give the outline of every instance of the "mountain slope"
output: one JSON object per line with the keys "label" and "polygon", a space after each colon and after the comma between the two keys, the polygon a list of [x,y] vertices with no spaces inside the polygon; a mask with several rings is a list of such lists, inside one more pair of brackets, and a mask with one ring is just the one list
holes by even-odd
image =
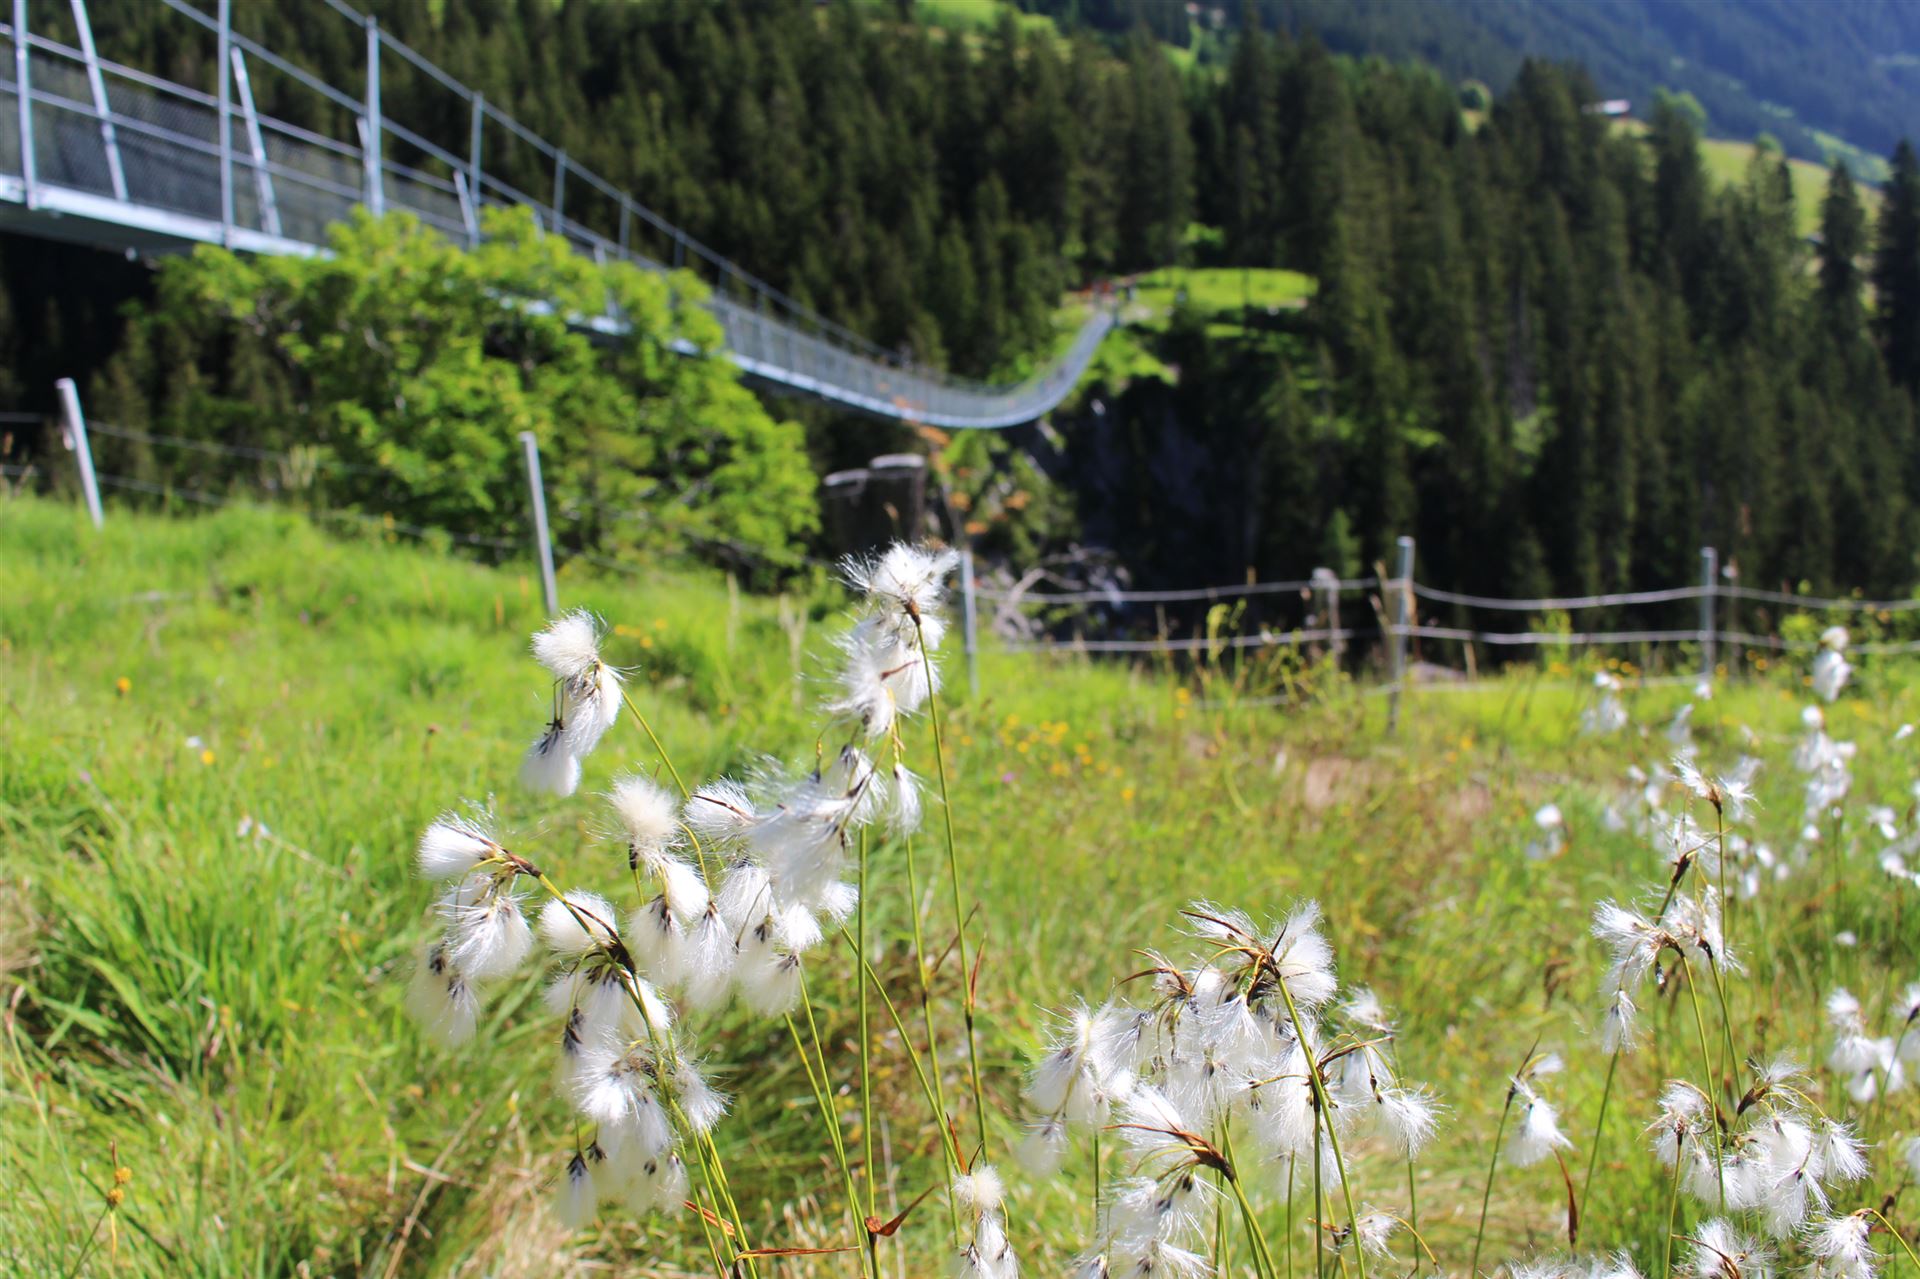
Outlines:
{"label": "mountain slope", "polygon": [[[1844,154],[1861,176],[1881,177],[1877,161],[1920,121],[1920,7],[1893,0],[1854,0],[1842,5],[1799,0],[1429,0],[1252,0],[1264,26],[1301,35],[1312,31],[1337,52],[1430,62],[1452,78],[1480,78],[1504,91],[1528,56],[1579,62],[1588,70],[1601,97],[1627,97],[1643,108],[1660,88],[1691,93],[1705,107],[1710,134],[1745,139],[1769,131],[1791,155],[1823,161]],[[1112,28],[1138,20],[1138,6],[1119,0],[1022,0],[1025,7]],[[1203,8],[1201,26],[1240,20],[1236,5]]]}

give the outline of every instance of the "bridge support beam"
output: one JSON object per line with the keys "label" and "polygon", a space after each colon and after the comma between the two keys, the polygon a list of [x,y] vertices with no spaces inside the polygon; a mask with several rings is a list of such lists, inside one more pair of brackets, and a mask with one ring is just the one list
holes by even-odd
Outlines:
{"label": "bridge support beam", "polygon": [[100,125],[100,131],[108,168],[111,187],[116,199],[126,201],[128,193],[122,160],[85,0],[72,0],[71,8],[87,72],[91,94]]}
{"label": "bridge support beam", "polygon": [[15,75],[21,171],[26,206],[30,209],[37,207],[37,185],[30,68],[27,0],[13,0],[12,12],[15,52]]}
{"label": "bridge support beam", "polygon": [[218,139],[221,221],[226,243],[230,245],[235,221],[235,204],[233,180],[231,30],[231,0],[220,0],[217,6],[218,112]]}
{"label": "bridge support beam", "polygon": [[366,205],[375,216],[382,215],[385,206],[382,157],[383,131],[380,85],[380,33],[377,20],[370,16],[366,20],[366,103],[363,118],[363,155],[365,167]]}
{"label": "bridge support beam", "polygon": [[256,195],[260,206],[261,228],[269,235],[278,236],[283,233],[263,135],[242,52],[238,47],[231,49],[232,72],[246,129],[255,172]]}

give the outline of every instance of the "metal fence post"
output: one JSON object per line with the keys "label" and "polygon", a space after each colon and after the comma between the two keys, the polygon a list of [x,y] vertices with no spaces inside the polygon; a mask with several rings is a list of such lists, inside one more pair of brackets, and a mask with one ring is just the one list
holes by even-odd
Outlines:
{"label": "metal fence post", "polygon": [[1328,647],[1337,663],[1345,651],[1345,644],[1340,634],[1340,583],[1332,568],[1322,566],[1313,569],[1311,579],[1320,598],[1319,619],[1322,626],[1329,632]]}
{"label": "metal fence post", "polygon": [[1397,538],[1398,560],[1395,579],[1392,583],[1392,682],[1389,697],[1388,733],[1397,731],[1401,699],[1407,684],[1407,648],[1412,600],[1412,578],[1415,549],[1414,539],[1408,535]]}
{"label": "metal fence post", "polygon": [[27,9],[27,0],[13,0],[12,19],[15,50],[15,77],[21,170],[26,206],[30,209],[37,207],[37,167],[35,159]]}
{"label": "metal fence post", "polygon": [[1714,601],[1716,593],[1718,560],[1717,550],[1709,545],[1700,550],[1703,593],[1700,600],[1700,638],[1702,649],[1701,683],[1710,690],[1715,677],[1716,654],[1715,611]]}
{"label": "metal fence post", "polygon": [[961,578],[963,613],[963,640],[967,664],[970,694],[976,701],[979,695],[976,589],[972,552],[970,546],[961,549]]}
{"label": "metal fence post", "polygon": [[564,205],[567,158],[565,151],[561,149],[556,152],[553,198],[553,208],[556,230],[564,233]]}
{"label": "metal fence post", "polygon": [[549,616],[556,616],[560,611],[537,442],[533,432],[521,432],[519,436],[523,446],[533,512],[536,547],[541,570],[545,605]]}
{"label": "metal fence post", "polygon": [[366,205],[372,214],[379,217],[384,211],[384,192],[382,159],[383,133],[380,79],[380,33],[377,20],[368,15],[365,26],[367,67],[365,119],[366,130],[364,162],[367,191]]}
{"label": "metal fence post", "polygon": [[56,383],[64,421],[72,448],[75,453],[82,489],[90,517],[96,529],[103,527],[103,513],[85,424],[74,379],[61,377]]}

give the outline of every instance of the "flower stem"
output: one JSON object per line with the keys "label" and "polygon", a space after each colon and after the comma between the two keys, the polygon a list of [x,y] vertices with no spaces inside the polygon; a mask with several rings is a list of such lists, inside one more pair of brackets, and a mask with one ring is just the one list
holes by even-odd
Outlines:
{"label": "flower stem", "polygon": [[1474,1247],[1468,1273],[1468,1279],[1478,1279],[1478,1258],[1481,1252],[1493,1185],[1496,1175],[1502,1138],[1517,1089],[1510,1081],[1494,1140]]}
{"label": "flower stem", "polygon": [[[1709,1073],[1705,1094],[1709,1100],[1711,1130],[1714,1137],[1714,1152],[1720,1212],[1726,1212],[1726,1197],[1719,1120],[1719,1105],[1712,1090],[1713,1081]],[[1697,986],[1693,970],[1683,957],[1680,964],[1686,973],[1688,991],[1695,1021],[1703,1072],[1710,1072],[1711,1064],[1697,992]]]}
{"label": "flower stem", "polygon": [[[1230,1136],[1224,1124],[1221,1131],[1222,1147],[1228,1166],[1223,1175],[1224,1180],[1231,1185],[1242,1215],[1256,1272],[1265,1279],[1276,1279],[1270,1250],[1251,1204],[1247,1198],[1236,1171]],[[1224,1246],[1216,1251],[1222,1270],[1227,1266]]]}
{"label": "flower stem", "polygon": [[1583,1182],[1580,1198],[1580,1215],[1583,1219],[1588,1215],[1591,1186],[1601,1147],[1605,1120],[1621,1051],[1617,1047],[1610,1058],[1591,1143],[1589,1163]]}
{"label": "flower stem", "polygon": [[1283,1245],[1286,1270],[1286,1279],[1293,1279],[1293,1268],[1292,1245],[1294,1230],[1294,1180],[1297,1158],[1289,1154],[1287,1162],[1286,1217]]}
{"label": "flower stem", "polygon": [[1672,1274],[1672,1253],[1683,1152],[1676,1146],[1673,1172],[1670,1187],[1665,1246],[1665,1255],[1660,1279],[1669,1279]]}
{"label": "flower stem", "polygon": [[1097,1239],[1100,1235],[1101,1155],[1100,1131],[1096,1128],[1091,1137],[1091,1166],[1093,1182],[1093,1227],[1089,1237]]}
{"label": "flower stem", "polygon": [[1726,1088],[1730,1100],[1734,1094],[1735,1082],[1732,1077],[1739,1060],[1731,1035],[1731,1021],[1730,1002],[1726,992],[1724,978],[1714,957],[1710,957],[1707,966],[1712,977],[1721,1012],[1724,1061],[1721,1081]]}
{"label": "flower stem", "polygon": [[[1313,1180],[1313,1210],[1310,1222],[1313,1228],[1311,1233],[1316,1279],[1324,1279],[1324,1263],[1325,1251],[1321,1242],[1320,1233],[1323,1228],[1324,1210],[1324,1201],[1322,1189],[1321,1128],[1317,1112],[1314,1121]],[[1310,1072],[1315,1068],[1309,1059],[1308,1068]]]}
{"label": "flower stem", "polygon": [[[916,977],[920,988],[920,1001],[928,1058],[933,1062],[931,1102],[951,1175],[959,1171],[957,1152],[953,1148],[953,1136],[941,1073],[938,1067],[939,1053],[932,1008],[931,983],[926,957],[913,835],[909,830],[903,837],[908,883]],[[959,1220],[950,1177],[946,1193],[949,1216],[956,1238],[959,1233]],[[902,763],[903,747],[897,731],[892,736],[896,766]],[[911,1047],[904,1028],[898,1028],[904,1043]],[[1096,1135],[1096,1197],[1097,1201],[1098,1152]]]}
{"label": "flower stem", "polygon": [[[860,1068],[863,1162],[867,1193],[867,1216],[877,1216],[876,1170],[874,1157],[872,1077],[868,974],[871,970],[867,960],[867,935],[869,842],[867,828],[860,831],[858,862],[855,943]],[[877,1258],[878,1237],[868,1230],[866,1237],[869,1265],[877,1275],[879,1269]]]}
{"label": "flower stem", "polygon": [[1407,1162],[1407,1179],[1409,1198],[1409,1229],[1418,1235],[1418,1215],[1417,1196],[1414,1161],[1410,1157]]}
{"label": "flower stem", "polygon": [[[959,1154],[950,1131],[943,1122],[944,1110],[937,1102],[937,1057],[931,1051],[927,1056],[935,1062],[932,1078],[920,1053],[914,1048],[896,1007],[869,963],[861,960],[867,980],[877,994],[905,1048],[924,1095],[940,1126],[940,1147],[950,1175],[946,1189],[951,1223],[957,1237],[959,1230],[957,1207],[953,1198],[951,1176],[959,1171]],[[842,927],[841,936],[851,948],[852,940]]]}
{"label": "flower stem", "polygon": [[915,612],[913,619],[928,687],[929,715],[935,749],[937,775],[940,792],[952,904],[956,927],[963,1011],[968,1047],[970,1081],[982,1149],[988,1145],[987,1118],[980,1075],[974,1013],[974,1001],[966,929],[966,916],[962,906],[957,861],[957,849],[945,756],[939,697],[921,618]]}
{"label": "flower stem", "polygon": [[684,799],[691,794],[645,716],[639,709],[623,685],[621,692],[624,704],[646,734],[654,749]]}
{"label": "flower stem", "polygon": [[[816,1077],[813,1064],[801,1039],[794,1019],[790,1014],[785,1019],[796,1052],[800,1057],[807,1074],[810,1086],[825,1123],[841,1169],[850,1212],[858,1216],[858,1196],[826,1088],[822,1080]],[[862,1270],[866,1271],[866,1259],[863,1253]],[[864,1224],[856,1222],[857,1227]]]}
{"label": "flower stem", "polygon": [[1914,1249],[1905,1238],[1881,1212],[1875,1209],[1866,1209],[1887,1231],[1901,1247],[1913,1265],[1917,1274],[1920,1274],[1920,1256],[1917,1256]]}
{"label": "flower stem", "polygon": [[[1320,1073],[1319,1063],[1313,1060],[1297,1008],[1285,981],[1280,979],[1277,983],[1285,1001],[1298,1043],[1307,1059],[1309,1079],[1315,1098],[1320,1121],[1324,1126],[1334,1159],[1341,1178],[1341,1189],[1348,1217],[1349,1230],[1357,1230],[1357,1214],[1354,1207],[1348,1170],[1343,1159],[1331,1114],[1331,1108]],[[1361,1279],[1367,1279],[1367,1268],[1364,1250],[1356,1250],[1356,1264]]]}

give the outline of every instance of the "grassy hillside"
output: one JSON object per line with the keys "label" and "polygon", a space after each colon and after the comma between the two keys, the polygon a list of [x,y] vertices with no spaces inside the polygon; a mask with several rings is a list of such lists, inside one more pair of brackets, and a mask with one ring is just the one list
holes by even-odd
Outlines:
{"label": "grassy hillside", "polygon": [[[1699,145],[1702,164],[1711,180],[1722,187],[1738,185],[1746,181],[1757,147],[1756,143],[1722,138],[1702,138]],[[1818,163],[1790,157],[1788,163],[1793,185],[1799,232],[1809,235],[1819,230],[1821,208],[1829,180],[1829,170]],[[1877,219],[1882,197],[1878,188],[1868,184],[1873,175],[1854,168],[1856,186],[1870,223]],[[1646,132],[1646,124],[1637,120],[1622,120],[1615,127],[1637,134]]]}
{"label": "grassy hillside", "polygon": [[[553,1026],[530,975],[493,998],[476,1042],[454,1051],[428,1043],[400,1008],[409,957],[428,932],[429,889],[410,874],[410,849],[424,823],[458,799],[494,797],[503,821],[560,881],[620,893],[627,873],[590,802],[531,800],[513,781],[518,757],[546,714],[545,680],[525,655],[541,609],[526,573],[453,561],[412,546],[336,542],[289,516],[241,510],[180,522],[116,511],[98,536],[68,507],[22,499],[0,504],[0,1009],[0,1268],[18,1274],[664,1275],[705,1268],[693,1225],[614,1214],[571,1236],[546,1207],[573,1138],[552,1084]],[[1088,1227],[1086,1171],[1032,1180],[1006,1162],[1018,1075],[1052,1007],[1105,995],[1148,945],[1177,946],[1174,911],[1198,895],[1264,912],[1319,896],[1344,970],[1399,1010],[1401,1069],[1436,1085],[1450,1112],[1418,1176],[1422,1228],[1450,1272],[1464,1267],[1503,1078],[1536,1037],[1568,1051],[1572,1070],[1551,1084],[1583,1161],[1605,1064],[1587,1042],[1600,957],[1585,933],[1590,904],[1660,877],[1660,855],[1601,819],[1630,765],[1657,762],[1682,689],[1629,694],[1638,729],[1609,740],[1577,735],[1586,693],[1526,676],[1414,699],[1398,738],[1384,735],[1385,700],[1282,656],[1242,674],[1247,691],[1294,691],[1298,709],[1235,708],[1229,668],[1169,674],[988,652],[979,699],[967,698],[955,653],[947,728],[965,892],[979,902],[983,1064],[1026,1273],[1057,1273]],[[713,575],[664,568],[629,580],[567,579],[563,595],[606,616],[610,659],[636,668],[635,698],[688,778],[815,753],[818,695],[843,604],[825,584],[779,599],[740,597]],[[1880,888],[1874,836],[1856,814],[1834,829],[1838,903],[1812,870],[1740,908],[1735,922],[1751,971],[1732,994],[1741,1045],[1819,1056],[1817,997],[1843,979],[1876,1005],[1920,964],[1913,886]],[[738,1012],[688,1017],[711,1070],[737,1098],[717,1137],[754,1243],[828,1246],[848,1236],[813,1102],[782,1027]],[[1583,1240],[1632,1247],[1651,1274],[1667,1193],[1637,1139],[1662,1075],[1685,1069],[1693,1023],[1683,1001],[1648,1006],[1663,1047],[1625,1061]],[[1703,757],[1723,766],[1749,748],[1767,759],[1754,833],[1787,848],[1799,823],[1799,781],[1785,763],[1804,695],[1796,677],[1780,674],[1695,709]],[[1906,675],[1888,666],[1830,712],[1835,733],[1861,742],[1854,801],[1906,804],[1914,757],[1891,734],[1920,704]],[[884,1019],[874,1033],[883,1145],[900,1174],[888,1193],[900,1207],[939,1177],[924,1104]],[[1486,1244],[1490,1258],[1550,1249],[1565,1220],[1564,1191],[1551,1167],[1503,1172]],[[859,1118],[847,956],[831,950],[809,974],[849,1141]],[[883,843],[872,863],[882,979],[905,1011],[913,999],[901,847]],[[945,1217],[930,1201],[881,1255],[891,1274],[939,1269]],[[584,793],[655,756],[625,723],[589,762]],[[1369,1201],[1404,1207],[1405,1168],[1363,1145],[1354,1179]],[[1552,800],[1566,811],[1570,851],[1529,857],[1533,810]],[[1911,1092],[1871,1112],[1868,1136],[1883,1143],[1920,1122]],[[111,1239],[99,1219],[114,1164],[131,1171]],[[853,1272],[830,1257],[764,1264],[760,1273]],[[949,1097],[962,1095],[963,1053],[946,1043]],[[935,770],[923,725],[909,739],[916,770]],[[1837,919],[1859,939],[1851,950],[1827,946]],[[958,979],[948,966],[935,997],[950,1010]],[[1279,1239],[1279,1200],[1262,1206]]]}
{"label": "grassy hillside", "polygon": [[[1799,230],[1803,235],[1813,234],[1819,229],[1821,208],[1830,176],[1826,167],[1804,160],[1789,159]],[[1745,181],[1756,149],[1754,143],[1708,138],[1701,141],[1701,157],[1709,177],[1720,185],[1731,186]],[[1870,221],[1877,218],[1881,201],[1879,189],[1858,182],[1862,204]]]}

